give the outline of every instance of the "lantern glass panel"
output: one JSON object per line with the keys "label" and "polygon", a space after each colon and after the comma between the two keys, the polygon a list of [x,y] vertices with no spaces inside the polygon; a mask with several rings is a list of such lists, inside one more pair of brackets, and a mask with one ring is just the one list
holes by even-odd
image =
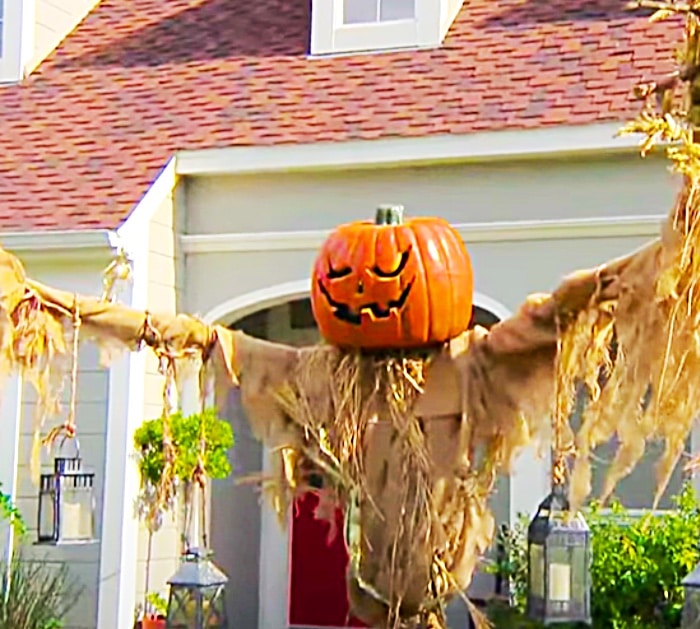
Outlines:
{"label": "lantern glass panel", "polygon": [[80,473],[78,474],[70,474],[60,477],[60,490],[61,498],[59,506],[60,512],[60,525],[59,538],[63,541],[80,541],[94,539],[94,505],[93,478],[91,474]]}
{"label": "lantern glass panel", "polygon": [[570,564],[570,551],[567,547],[556,546],[551,548],[548,554],[548,592],[547,596],[550,603],[555,608],[562,608],[562,611],[568,607],[571,600],[571,584],[572,568]]}
{"label": "lantern glass panel", "polygon": [[203,615],[206,627],[226,627],[226,615],[224,605],[225,600],[223,595],[224,589],[222,586],[213,586],[208,588],[203,593]]}
{"label": "lantern glass panel", "polygon": [[542,599],[544,598],[545,586],[544,574],[545,572],[545,552],[543,544],[531,543],[529,547],[529,595]]}
{"label": "lantern glass panel", "polygon": [[189,629],[195,617],[194,613],[189,617],[188,610],[190,607],[190,603],[196,604],[196,601],[191,601],[191,595],[190,588],[175,586],[171,586],[167,614],[166,628],[171,629]]}
{"label": "lantern glass panel", "polygon": [[681,629],[700,629],[700,563],[683,581],[685,599],[682,614]]}
{"label": "lantern glass panel", "polygon": [[682,616],[682,629],[700,629],[700,588],[694,587],[685,587],[685,598]]}
{"label": "lantern glass panel", "polygon": [[38,542],[52,541],[56,541],[56,511],[55,507],[56,503],[55,478],[53,474],[42,474],[40,478],[39,504],[38,507]]}
{"label": "lantern glass panel", "polygon": [[543,502],[528,530],[529,564],[528,616],[546,624],[561,622],[580,622],[590,624],[590,579],[589,575],[590,551],[590,532],[581,514],[573,516],[563,511],[562,507],[566,508],[566,499],[554,494]]}
{"label": "lantern glass panel", "polygon": [[184,560],[177,572],[169,579],[170,593],[166,625],[167,629],[227,629],[228,625],[225,607],[225,585],[229,579],[208,558],[209,552],[199,549],[190,549],[185,555]]}

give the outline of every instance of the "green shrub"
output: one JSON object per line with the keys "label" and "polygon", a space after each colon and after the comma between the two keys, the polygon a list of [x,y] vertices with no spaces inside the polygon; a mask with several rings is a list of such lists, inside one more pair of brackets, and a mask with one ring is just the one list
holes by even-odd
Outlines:
{"label": "green shrub", "polygon": [[[186,416],[179,412],[172,414],[170,418],[171,435],[175,453],[175,476],[182,481],[191,481],[196,467],[200,450],[200,428],[203,421],[205,442],[204,457],[204,473],[211,478],[225,478],[230,473],[231,469],[226,453],[233,445],[234,441],[231,426],[227,421],[219,419],[214,409],[207,409],[203,413]],[[144,422],[134,433],[134,444],[138,457],[138,463],[143,483],[158,486],[164,470],[163,427],[162,417]]]}
{"label": "green shrub", "polygon": [[[617,501],[605,512],[595,503],[586,511],[586,519],[591,529],[593,558],[591,567],[592,587],[591,595],[593,626],[597,629],[668,629],[679,626],[683,597],[682,580],[700,560],[700,517],[695,494],[689,482],[675,500],[675,510],[655,515],[651,513],[640,518],[632,516]],[[495,607],[490,612],[497,627],[531,627],[537,625],[523,624],[512,618],[502,623],[498,616],[507,613],[516,616],[524,611],[527,586],[527,519],[522,517],[515,526],[498,534],[505,550],[505,558],[491,566],[490,571],[512,582],[514,610],[506,612]]]}
{"label": "green shrub", "polygon": [[[27,526],[19,511],[9,495],[0,490],[0,520],[3,520],[7,522],[13,527],[15,534],[21,537],[25,535],[27,531]],[[0,482],[0,488],[2,485]]]}
{"label": "green shrub", "polygon": [[68,568],[63,564],[55,566],[42,562],[22,559],[21,553],[16,553],[9,566],[5,562],[0,563],[2,574],[0,581],[2,590],[0,597],[0,629],[62,629],[63,621],[70,610],[77,604],[81,591],[76,581],[70,578]]}
{"label": "green shrub", "polygon": [[[13,552],[11,562],[0,561],[0,629],[61,629],[66,615],[77,603],[82,590],[69,575],[69,570],[65,564],[50,565],[42,561],[24,559],[20,550]],[[10,496],[0,490],[0,520],[10,524],[21,542],[29,531],[26,523]]]}

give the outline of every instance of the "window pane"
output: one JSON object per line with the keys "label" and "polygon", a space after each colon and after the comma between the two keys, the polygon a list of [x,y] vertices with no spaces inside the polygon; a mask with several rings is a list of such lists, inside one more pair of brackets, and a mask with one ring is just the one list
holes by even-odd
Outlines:
{"label": "window pane", "polygon": [[343,24],[373,23],[377,21],[379,10],[378,4],[380,0],[343,0]]}
{"label": "window pane", "polygon": [[413,19],[415,16],[415,0],[380,0],[380,21],[388,21],[406,19]]}

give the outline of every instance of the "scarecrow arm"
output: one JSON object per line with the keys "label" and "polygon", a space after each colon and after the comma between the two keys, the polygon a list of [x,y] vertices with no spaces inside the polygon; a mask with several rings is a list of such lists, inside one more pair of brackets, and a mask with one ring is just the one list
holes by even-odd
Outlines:
{"label": "scarecrow arm", "polygon": [[552,294],[536,294],[528,297],[515,315],[493,326],[484,341],[494,354],[505,356],[526,355],[532,351],[547,347],[555,350],[557,339],[557,327],[562,334],[579,314],[588,308],[609,302],[617,302],[625,282],[625,277],[640,267],[646,267],[654,263],[661,249],[661,240],[654,240],[637,251],[623,257],[615,259],[596,268],[576,272],[565,278]]}
{"label": "scarecrow arm", "polygon": [[134,351],[143,345],[149,345],[159,356],[176,360],[202,357],[213,366],[219,391],[241,384],[243,402],[256,437],[273,447],[286,439],[285,421],[273,401],[273,393],[283,382],[291,377],[297,361],[298,350],[289,346],[262,341],[218,325],[210,326],[195,317],[184,314],[162,314],[139,311],[120,304],[80,295],[54,288],[28,278],[20,261],[12,254],[0,248],[0,349],[8,367],[36,371],[54,356],[68,352],[63,325],[78,311],[84,335],[102,345],[114,345]]}
{"label": "scarecrow arm", "polygon": [[117,303],[111,303],[88,297],[76,296],[71,293],[50,287],[27,279],[28,293],[37,295],[47,308],[58,316],[72,312],[77,303],[84,328],[99,341],[116,342],[135,350],[142,343],[152,347],[157,352],[164,348],[174,356],[186,358],[189,353],[202,354],[214,364],[218,390],[222,393],[233,385],[241,385],[242,400],[256,437],[269,445],[271,441],[277,446],[284,421],[280,415],[271,393],[293,374],[299,350],[289,346],[256,339],[238,331],[233,331],[221,326],[210,326],[187,314],[167,315],[138,311]]}
{"label": "scarecrow arm", "polygon": [[499,444],[500,453],[493,456],[507,467],[521,447],[547,433],[555,393],[557,348],[558,340],[581,315],[602,305],[617,301],[628,285],[627,276],[654,264],[660,249],[660,241],[654,241],[636,252],[593,269],[577,272],[564,279],[552,294],[531,295],[513,316],[495,325],[488,331],[478,327],[472,334],[469,341],[461,347],[454,341],[452,345],[453,360],[462,377],[466,416],[471,418],[474,439],[479,443]]}

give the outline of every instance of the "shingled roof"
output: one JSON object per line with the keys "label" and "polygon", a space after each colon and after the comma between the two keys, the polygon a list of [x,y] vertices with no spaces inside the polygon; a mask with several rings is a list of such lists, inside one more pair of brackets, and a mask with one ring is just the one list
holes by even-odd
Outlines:
{"label": "shingled roof", "polygon": [[639,77],[653,77],[668,70],[672,46],[680,34],[673,24],[650,25],[645,16],[624,11],[625,0],[467,0],[440,49],[369,54],[317,59],[307,58],[311,0],[257,0],[248,3],[225,0],[105,0],[22,85],[0,87],[0,231],[115,228],[125,219],[175,150],[186,149],[442,134],[619,120],[639,106],[628,95]]}

